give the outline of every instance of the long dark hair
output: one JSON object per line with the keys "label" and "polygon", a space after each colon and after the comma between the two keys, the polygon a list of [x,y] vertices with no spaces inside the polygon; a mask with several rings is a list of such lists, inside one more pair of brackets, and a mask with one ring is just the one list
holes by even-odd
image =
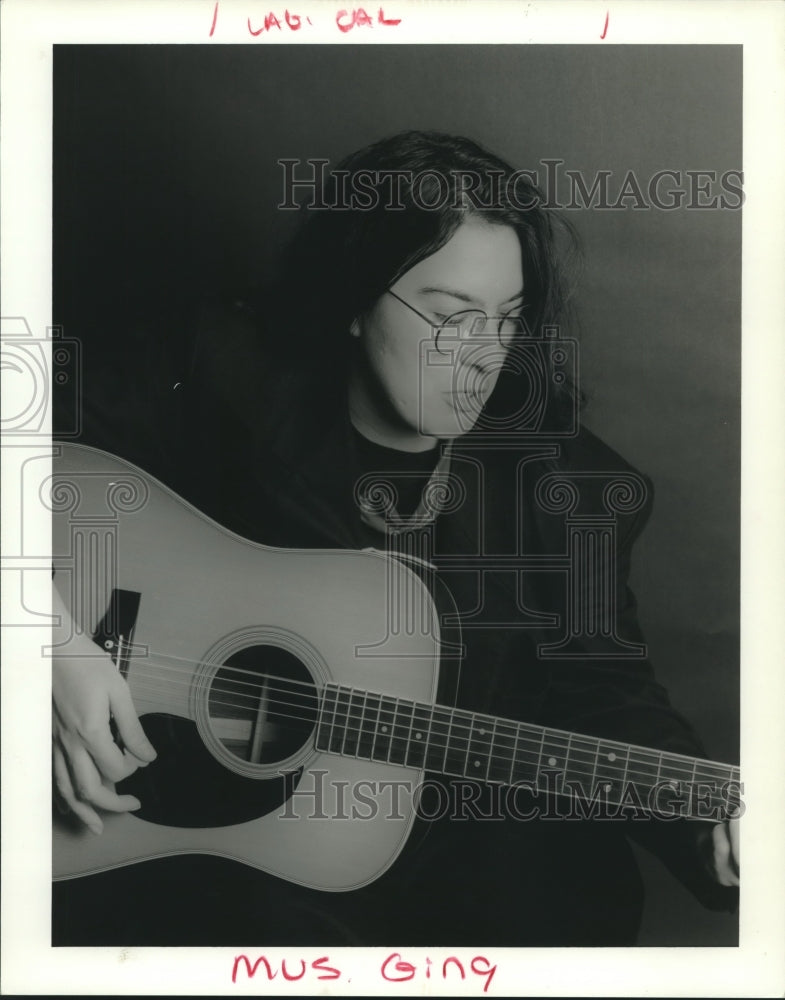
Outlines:
{"label": "long dark hair", "polygon": [[[382,139],[348,156],[329,174],[319,204],[326,207],[302,207],[304,219],[282,260],[276,286],[266,292],[266,326],[271,336],[270,349],[338,386],[349,369],[350,322],[369,308],[404,272],[442,247],[470,213],[515,230],[521,245],[526,293],[525,335],[536,337],[543,328],[567,328],[569,291],[565,275],[565,262],[576,258],[577,238],[570,224],[543,205],[544,197],[530,177],[468,138],[432,131],[408,131]],[[570,378],[562,379],[551,399],[569,405],[577,390]],[[347,182],[362,177],[367,204],[347,199]],[[510,393],[512,386],[501,384],[499,394]],[[397,175],[395,194],[389,179]]]}

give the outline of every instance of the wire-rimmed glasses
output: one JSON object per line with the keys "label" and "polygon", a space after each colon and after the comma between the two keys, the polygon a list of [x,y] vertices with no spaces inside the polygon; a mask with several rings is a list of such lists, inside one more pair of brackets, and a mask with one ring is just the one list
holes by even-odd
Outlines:
{"label": "wire-rimmed glasses", "polygon": [[387,292],[426,322],[435,331],[435,348],[440,353],[446,353],[439,348],[439,334],[446,328],[454,328],[461,339],[484,333],[489,321],[496,321],[496,332],[499,345],[505,349],[509,349],[521,327],[521,317],[510,313],[500,316],[489,316],[484,310],[478,309],[460,310],[439,321],[429,318],[389,288]]}

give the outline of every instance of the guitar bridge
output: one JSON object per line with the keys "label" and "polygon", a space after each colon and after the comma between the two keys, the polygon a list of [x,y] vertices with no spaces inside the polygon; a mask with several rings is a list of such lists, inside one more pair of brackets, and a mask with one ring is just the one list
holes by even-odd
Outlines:
{"label": "guitar bridge", "polygon": [[134,648],[132,640],[138,616],[141,594],[137,592],[114,588],[111,594],[109,604],[92,637],[93,641],[108,653],[123,677],[127,677],[129,668],[129,660]]}

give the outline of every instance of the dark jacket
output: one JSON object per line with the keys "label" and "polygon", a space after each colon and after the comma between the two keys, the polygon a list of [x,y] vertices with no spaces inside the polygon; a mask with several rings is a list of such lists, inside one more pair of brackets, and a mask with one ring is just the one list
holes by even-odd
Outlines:
{"label": "dark jacket", "polygon": [[[466,653],[458,679],[447,671],[440,695],[469,709],[697,756],[704,752],[690,725],[673,710],[649,663],[627,581],[632,547],[652,508],[652,484],[583,427],[565,441],[538,437],[508,447],[490,446],[471,434],[454,443],[450,469],[462,497],[418,538],[453,597],[462,623]],[[393,542],[364,523],[354,492],[361,470],[338,374],[277,361],[241,307],[229,311],[208,309],[176,358],[164,349],[116,395],[109,386],[86,396],[85,441],[135,461],[227,527],[260,543],[287,547],[385,547]],[[260,943],[559,945],[633,943],[642,908],[642,885],[625,835],[632,835],[653,849],[709,907],[733,906],[736,894],[716,888],[700,871],[689,824],[678,822],[522,822],[509,819],[420,823],[398,863],[371,887],[346,894],[320,894],[245,869],[241,881],[268,904],[243,920],[257,923],[252,938]],[[156,932],[116,943],[239,943],[241,917],[227,923],[234,875],[222,869],[210,884],[226,905],[209,934],[190,925],[185,904]],[[566,559],[591,524],[612,534],[610,593],[581,586],[579,608],[572,601]],[[164,875],[181,885],[183,869],[194,865],[203,880],[216,862],[177,858]],[[640,495],[623,495],[610,516],[608,487],[614,483]],[[609,604],[615,607],[610,628],[587,627]],[[475,809],[484,817],[494,810],[482,796]],[[572,484],[572,506],[559,503]]]}

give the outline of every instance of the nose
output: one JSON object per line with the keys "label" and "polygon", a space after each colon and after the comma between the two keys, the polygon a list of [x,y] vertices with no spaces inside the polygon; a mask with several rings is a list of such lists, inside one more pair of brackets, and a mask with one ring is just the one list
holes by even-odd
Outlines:
{"label": "nose", "polygon": [[480,346],[470,342],[461,345],[454,363],[454,384],[457,388],[470,391],[486,398],[494,388],[504,363],[504,352],[496,345],[493,349],[485,345]]}

